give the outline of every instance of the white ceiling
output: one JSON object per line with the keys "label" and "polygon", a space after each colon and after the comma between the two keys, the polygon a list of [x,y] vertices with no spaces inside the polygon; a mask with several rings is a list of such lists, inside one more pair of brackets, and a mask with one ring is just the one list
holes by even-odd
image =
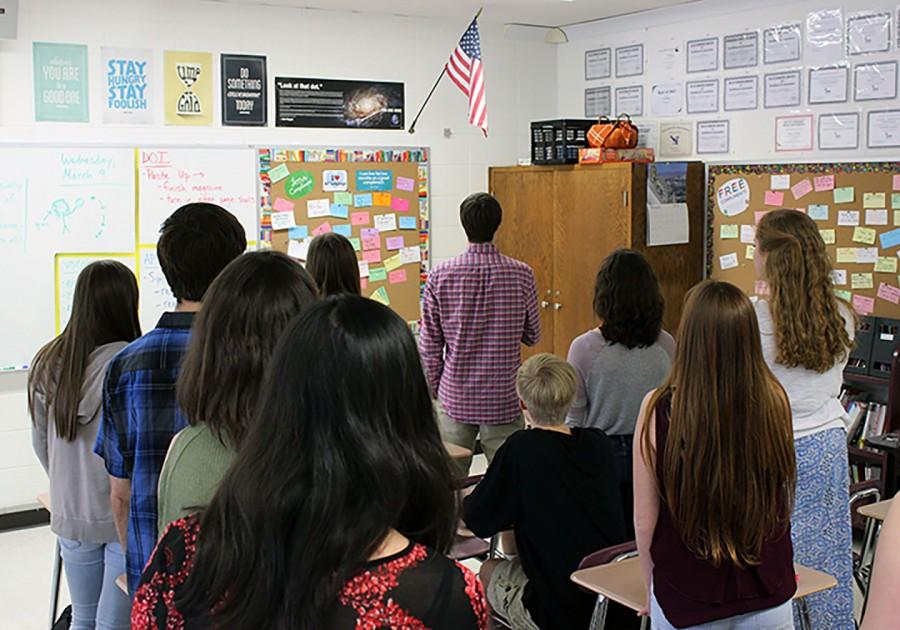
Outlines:
{"label": "white ceiling", "polygon": [[463,20],[473,15],[480,7],[484,8],[481,19],[485,21],[557,26],[612,17],[693,2],[698,0],[216,0],[244,4],[286,6],[327,10],[393,14],[426,17],[449,17]]}

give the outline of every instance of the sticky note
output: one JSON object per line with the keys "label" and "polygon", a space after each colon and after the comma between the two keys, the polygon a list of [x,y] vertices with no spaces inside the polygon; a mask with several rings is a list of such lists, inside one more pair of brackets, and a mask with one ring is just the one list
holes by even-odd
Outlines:
{"label": "sticky note", "polygon": [[356,226],[362,226],[370,224],[370,212],[353,212],[350,217],[351,225]]}
{"label": "sticky note", "polygon": [[853,295],[852,300],[852,304],[857,313],[864,316],[872,313],[874,309],[874,298],[870,298],[858,295]]}
{"label": "sticky note", "polygon": [[375,215],[374,220],[375,228],[380,232],[394,231],[397,230],[396,214],[392,213],[387,213],[389,214]]}
{"label": "sticky note", "polygon": [[856,263],[856,248],[838,247],[836,251],[836,262],[841,263]]}
{"label": "sticky note", "polygon": [[406,247],[400,250],[400,259],[402,264],[407,264],[420,262],[421,258],[421,250],[419,246],[412,246]]}
{"label": "sticky note", "polygon": [[320,218],[329,216],[330,210],[330,199],[316,199],[307,201],[307,216],[310,218]]}
{"label": "sticky note", "polygon": [[855,198],[855,189],[852,187],[843,187],[833,189],[833,199],[834,203],[853,203]]}
{"label": "sticky note", "polygon": [[385,267],[388,271],[392,271],[402,266],[402,261],[399,254],[384,260]]}
{"label": "sticky note", "polygon": [[361,241],[362,239],[363,249],[367,250],[374,249],[380,249],[381,245],[381,240],[379,231],[374,228],[363,228],[360,233]]}
{"label": "sticky note", "polygon": [[859,225],[860,213],[859,211],[838,211],[838,226],[855,226]]}
{"label": "sticky note", "polygon": [[381,262],[381,249],[373,249],[371,250],[365,250],[363,253],[363,260],[368,263],[376,263]]}
{"label": "sticky note", "polygon": [[759,224],[759,223],[763,217],[769,211],[755,211],[754,214],[755,220],[755,224]]}
{"label": "sticky note", "polygon": [[900,303],[900,289],[891,285],[880,283],[877,293],[877,297],[895,304]]}
{"label": "sticky note", "polygon": [[830,273],[833,284],[841,286],[847,284],[847,270],[834,270]]}
{"label": "sticky note", "polygon": [[818,231],[819,232],[825,244],[835,244],[836,238],[835,229],[823,229]]}
{"label": "sticky note", "polygon": [[812,204],[808,206],[808,214],[811,219],[818,221],[827,221],[829,214],[829,206],[822,204]]}
{"label": "sticky note", "polygon": [[360,238],[356,237],[351,237],[349,239],[353,247],[354,251],[359,252],[361,251],[361,242]]}
{"label": "sticky note", "polygon": [[349,206],[353,204],[353,197],[352,193],[346,192],[335,192],[333,196],[333,203],[339,205]]}
{"label": "sticky note", "polygon": [[283,163],[279,165],[270,169],[268,173],[271,183],[276,183],[281,180],[289,176],[290,172],[286,164]]}
{"label": "sticky note", "polygon": [[875,265],[874,271],[880,273],[889,273],[896,274],[898,267],[898,257],[879,257]]}
{"label": "sticky note", "polygon": [[851,289],[855,290],[858,289],[868,289],[873,288],[873,273],[851,273]]}
{"label": "sticky note", "polygon": [[891,196],[891,208],[896,210],[900,210],[900,193],[894,192]]}
{"label": "sticky note", "polygon": [[350,225],[346,224],[336,225],[332,228],[334,233],[339,234],[349,239],[352,233],[352,229]]}
{"label": "sticky note", "polygon": [[391,201],[391,208],[396,211],[401,212],[407,212],[409,209],[409,200],[398,197],[393,197]]}
{"label": "sticky note", "polygon": [[326,221],[318,226],[311,231],[312,235],[317,236],[328,233],[332,232],[332,227],[330,223]]}
{"label": "sticky note", "polygon": [[770,180],[770,188],[773,190],[782,190],[790,188],[790,175],[771,175]]}
{"label": "sticky note", "polygon": [[382,286],[377,289],[370,295],[370,299],[378,302],[386,306],[390,306],[390,300],[387,292],[384,286]]}
{"label": "sticky note", "polygon": [[311,239],[305,239],[302,241],[290,240],[288,243],[287,255],[293,258],[305,261],[307,257],[309,246]]}
{"label": "sticky note", "polygon": [[863,200],[863,208],[884,208],[886,205],[886,193],[875,193],[870,192],[864,193]]}
{"label": "sticky note", "polygon": [[887,225],[888,221],[888,211],[885,209],[865,209],[865,223],[869,225]]}
{"label": "sticky note", "polygon": [[273,211],[278,212],[293,212],[295,208],[295,204],[283,198],[277,197],[273,203],[272,207]]}
{"label": "sticky note", "polygon": [[896,174],[894,174],[892,180],[893,183],[892,188],[894,190],[900,190],[900,175]]}
{"label": "sticky note", "polygon": [[740,225],[740,242],[747,244],[753,244],[755,241],[756,230],[755,226],[747,225]]}
{"label": "sticky note", "polygon": [[894,211],[893,222],[894,226],[900,226],[900,210],[896,210]]}
{"label": "sticky note", "polygon": [[288,229],[296,226],[294,213],[292,210],[287,212],[273,212],[271,215],[272,230],[281,230]]}
{"label": "sticky note", "polygon": [[837,290],[837,289],[833,291],[835,296],[847,302],[851,302],[851,292],[847,290]]}
{"label": "sticky note", "polygon": [[753,245],[747,245],[746,247],[745,254],[745,258],[748,260],[754,260],[755,256],[755,246]]}
{"label": "sticky note", "polygon": [[760,280],[756,280],[754,288],[754,293],[757,295],[769,295],[769,288],[767,282]]}
{"label": "sticky note", "polygon": [[879,236],[882,249],[887,249],[895,247],[900,244],[900,229],[895,229],[890,231],[882,233]]}
{"label": "sticky note", "polygon": [[337,218],[347,219],[349,215],[349,211],[348,206],[344,205],[331,205],[329,211],[330,216]]}
{"label": "sticky note", "polygon": [[855,257],[857,263],[864,264],[875,264],[879,256],[879,251],[877,247],[873,247],[871,248],[856,248]]}
{"label": "sticky note", "polygon": [[804,196],[813,190],[813,186],[809,179],[804,179],[791,187],[791,191],[795,199],[799,200]]}
{"label": "sticky note", "polygon": [[358,265],[360,278],[368,278],[369,274],[369,263],[366,261],[358,261]]}
{"label": "sticky note", "polygon": [[288,229],[288,238],[294,240],[303,240],[309,237],[309,230],[307,225],[292,227]]}
{"label": "sticky note", "polygon": [[733,268],[738,267],[738,259],[736,253],[730,253],[732,254],[723,255],[719,257],[720,267],[721,270],[725,270]]}
{"label": "sticky note", "polygon": [[413,230],[417,229],[417,218],[413,216],[398,216],[399,230]]}
{"label": "sticky note", "polygon": [[724,224],[720,226],[720,238],[724,240],[729,239],[737,239],[739,235],[739,226],[736,224]]}
{"label": "sticky note", "polygon": [[825,175],[821,176],[814,177],[814,190],[817,192],[821,192],[833,190],[835,185],[835,179],[834,175]]}
{"label": "sticky note", "polygon": [[414,187],[414,181],[412,178],[402,177],[398,176],[396,180],[396,189],[404,191],[413,191]]}
{"label": "sticky note", "polygon": [[361,290],[366,290],[368,286],[368,278],[361,278],[360,281],[360,286]]}
{"label": "sticky note", "polygon": [[765,205],[770,206],[779,206],[783,205],[784,197],[784,192],[765,191],[764,201]]}
{"label": "sticky note", "polygon": [[405,269],[398,269],[389,273],[388,279],[391,284],[401,283],[407,281],[407,275]]}
{"label": "sticky note", "polygon": [[358,194],[354,195],[353,200],[353,205],[357,208],[371,207],[373,204],[373,197],[371,193],[367,193],[363,194]]}
{"label": "sticky note", "polygon": [[373,193],[372,197],[373,199],[373,205],[378,206],[391,207],[392,195],[389,193]]}
{"label": "sticky note", "polygon": [[369,280],[372,282],[378,282],[385,281],[387,277],[387,270],[383,267],[376,267],[374,268],[370,266],[369,271]]}
{"label": "sticky note", "polygon": [[853,241],[858,243],[869,244],[874,244],[877,234],[876,230],[870,228],[860,227],[855,227],[853,234]]}
{"label": "sticky note", "polygon": [[404,246],[404,240],[402,236],[398,236],[394,237],[388,237],[386,240],[386,245],[387,249],[393,251],[402,249]]}

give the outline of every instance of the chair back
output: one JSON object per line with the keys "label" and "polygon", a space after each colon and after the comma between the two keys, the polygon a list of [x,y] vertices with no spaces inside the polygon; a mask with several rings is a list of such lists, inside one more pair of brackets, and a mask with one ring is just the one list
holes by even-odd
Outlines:
{"label": "chair back", "polygon": [[620,556],[629,556],[636,553],[637,550],[635,541],[629,541],[618,545],[608,547],[592,553],[582,559],[578,568],[579,570],[607,564],[618,560]]}

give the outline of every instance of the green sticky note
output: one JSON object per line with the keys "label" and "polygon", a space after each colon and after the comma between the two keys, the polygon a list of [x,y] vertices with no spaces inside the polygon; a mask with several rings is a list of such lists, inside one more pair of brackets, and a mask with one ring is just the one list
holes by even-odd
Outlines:
{"label": "green sticky note", "polygon": [[891,198],[891,205],[892,209],[900,210],[900,192],[893,192]]}
{"label": "green sticky note", "polygon": [[360,238],[356,237],[352,237],[349,239],[353,247],[354,251],[359,252],[361,251],[361,243]]}
{"label": "green sticky note", "polygon": [[390,306],[390,299],[387,292],[386,288],[383,286],[377,289],[371,294],[370,298],[386,306]]}
{"label": "green sticky note", "polygon": [[853,203],[855,198],[855,191],[854,187],[843,187],[833,189],[833,199],[834,203]]}
{"label": "green sticky note", "polygon": [[334,192],[334,198],[333,205],[341,205],[348,206],[352,205],[353,199],[352,193],[348,192]]}
{"label": "green sticky note", "polygon": [[888,256],[890,257],[879,257],[876,263],[874,270],[875,272],[888,273],[897,273],[898,265],[898,257]]}
{"label": "green sticky note", "polygon": [[271,183],[276,183],[289,176],[290,172],[286,164],[283,163],[269,170],[269,175]]}
{"label": "green sticky note", "polygon": [[309,171],[302,170],[290,174],[285,183],[285,194],[292,199],[297,199],[309,193],[314,189],[315,181],[313,174]]}
{"label": "green sticky note", "polygon": [[387,278],[387,270],[383,267],[369,267],[369,278],[370,282],[374,282],[385,281]]}
{"label": "green sticky note", "polygon": [[863,202],[863,208],[884,208],[886,204],[886,194],[882,192],[878,193],[864,193]]}
{"label": "green sticky note", "polygon": [[835,296],[848,302],[852,301],[851,300],[851,292],[846,290],[841,290],[835,289],[833,292]]}
{"label": "green sticky note", "polygon": [[739,226],[736,224],[724,224],[720,226],[720,239],[724,240],[729,239],[737,239],[739,236]]}

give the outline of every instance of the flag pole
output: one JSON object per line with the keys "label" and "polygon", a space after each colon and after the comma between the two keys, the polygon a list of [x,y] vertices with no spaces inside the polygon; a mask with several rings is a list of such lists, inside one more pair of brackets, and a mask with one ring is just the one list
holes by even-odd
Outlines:
{"label": "flag pole", "polygon": [[[414,134],[415,132],[416,125],[424,109],[430,100],[438,85],[447,72],[447,66],[445,64],[441,72],[432,87],[425,100],[420,108],[408,130],[408,134]],[[477,12],[471,23],[477,21],[483,10],[483,6]]]}

